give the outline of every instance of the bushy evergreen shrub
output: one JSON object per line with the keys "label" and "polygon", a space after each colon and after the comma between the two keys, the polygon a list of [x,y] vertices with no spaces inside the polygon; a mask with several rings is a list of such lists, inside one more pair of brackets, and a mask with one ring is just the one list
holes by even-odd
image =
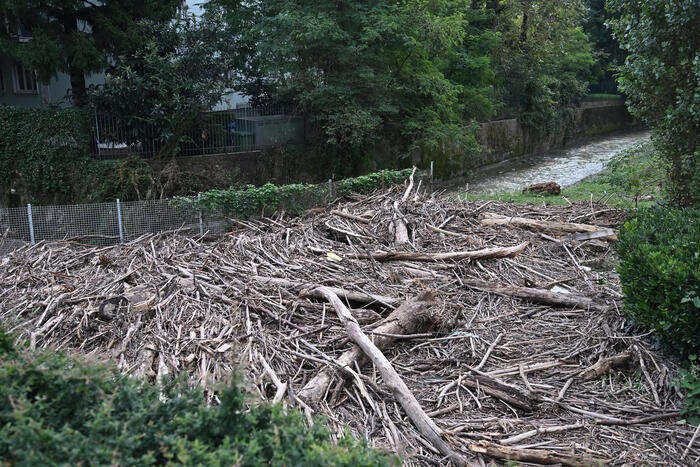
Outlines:
{"label": "bushy evergreen shrub", "polygon": [[208,407],[201,389],[179,380],[154,386],[121,375],[115,369],[50,352],[32,352],[13,348],[10,338],[0,329],[0,465],[151,465],[155,464],[190,465],[389,465],[397,462],[383,453],[366,447],[348,435],[335,445],[319,422],[310,429],[298,412],[291,410],[287,413],[279,406],[264,404],[247,406],[244,394],[235,383],[219,392],[220,405]]}
{"label": "bushy evergreen shrub", "polygon": [[628,315],[641,325],[654,329],[657,336],[684,358],[700,354],[700,209],[689,208],[677,210],[663,207],[638,211],[621,229],[618,250],[620,257],[619,272],[625,298],[625,308]]}

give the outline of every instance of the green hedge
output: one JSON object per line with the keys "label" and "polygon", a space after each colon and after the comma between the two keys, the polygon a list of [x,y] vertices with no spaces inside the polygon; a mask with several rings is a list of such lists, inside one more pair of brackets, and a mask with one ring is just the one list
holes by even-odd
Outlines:
{"label": "green hedge", "polygon": [[318,422],[310,429],[299,413],[291,409],[288,414],[279,406],[264,404],[247,406],[244,395],[235,384],[219,391],[220,405],[208,407],[202,390],[180,381],[171,381],[161,386],[154,386],[120,375],[116,370],[49,352],[35,353],[13,348],[10,340],[0,328],[0,464],[15,465],[163,465],[286,465],[390,465],[398,462],[383,453],[366,447],[348,435],[336,445],[331,442],[327,430]]}
{"label": "green hedge", "polygon": [[[324,204],[329,199],[328,184],[311,185],[307,184],[295,184],[279,186],[268,183],[259,187],[249,185],[242,187],[233,187],[223,190],[213,190],[200,194],[199,200],[188,198],[178,198],[176,203],[195,208],[204,212],[210,212],[235,217],[244,218],[283,209],[293,212],[298,213],[304,209]],[[354,178],[342,180],[334,184],[332,197],[341,197],[353,193],[368,193],[382,187],[403,183],[411,173],[411,169],[395,171],[383,171]]]}
{"label": "green hedge", "polygon": [[0,199],[8,199],[12,189],[21,196],[23,202],[44,203],[57,203],[74,201],[84,194],[85,176],[90,164],[90,138],[87,126],[87,115],[79,110],[39,107],[25,108],[9,106],[0,106],[0,195]]}
{"label": "green hedge", "polygon": [[617,248],[620,256],[619,272],[625,298],[625,308],[628,315],[641,325],[654,329],[659,338],[681,356],[691,358],[700,353],[700,209],[688,209],[677,210],[661,207],[641,210],[622,227]]}

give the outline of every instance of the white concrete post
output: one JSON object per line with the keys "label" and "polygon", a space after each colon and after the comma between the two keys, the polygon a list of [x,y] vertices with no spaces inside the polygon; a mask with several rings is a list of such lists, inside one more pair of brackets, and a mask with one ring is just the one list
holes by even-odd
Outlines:
{"label": "white concrete post", "polygon": [[124,241],[122,222],[121,208],[119,199],[116,199],[117,215],[118,227],[120,243],[123,243]]}
{"label": "white concrete post", "polygon": [[33,220],[32,213],[31,204],[28,204],[27,207],[28,222],[29,224],[30,238],[31,244],[35,244],[35,237]]}

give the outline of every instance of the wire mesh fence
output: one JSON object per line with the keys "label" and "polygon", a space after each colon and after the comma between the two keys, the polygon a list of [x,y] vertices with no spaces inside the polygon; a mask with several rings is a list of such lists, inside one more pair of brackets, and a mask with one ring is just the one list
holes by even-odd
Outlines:
{"label": "wire mesh fence", "polygon": [[[179,146],[178,156],[226,154],[255,151],[269,148],[303,143],[303,119],[284,106],[270,106],[266,107],[252,107],[205,112],[198,115],[190,130]],[[166,145],[168,140],[167,130],[149,122],[132,120],[125,121],[107,113],[96,110],[93,115],[91,126],[93,141],[93,158],[104,159],[118,158],[133,155],[143,158],[155,157]]]}
{"label": "wire mesh fence", "polygon": [[44,206],[27,206],[12,208],[0,208],[0,256],[26,243],[36,243],[42,241],[69,239],[96,245],[107,245],[132,240],[148,233],[158,233],[172,231],[195,234],[220,233],[226,230],[228,224],[224,217],[211,214],[205,214],[167,199],[124,202],[119,201],[78,205]]}

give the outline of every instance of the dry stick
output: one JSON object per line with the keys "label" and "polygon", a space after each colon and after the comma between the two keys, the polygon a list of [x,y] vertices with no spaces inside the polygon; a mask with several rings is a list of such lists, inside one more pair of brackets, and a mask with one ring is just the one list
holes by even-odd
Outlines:
{"label": "dry stick", "polygon": [[479,442],[481,443],[469,445],[469,449],[474,452],[487,455],[491,457],[508,460],[512,460],[540,464],[560,464],[570,466],[587,466],[606,463],[607,460],[591,458],[583,456],[566,455],[550,451],[530,449],[521,449],[504,446],[491,442],[485,441]]}
{"label": "dry stick", "polygon": [[602,358],[593,365],[582,371],[579,376],[584,381],[588,381],[596,378],[606,373],[614,368],[620,367],[628,364],[632,357],[632,353],[628,351],[618,355],[604,359]]}
{"label": "dry stick", "polygon": [[698,436],[700,432],[700,424],[699,424],[696,429],[688,445],[684,451],[681,457],[682,461],[688,454]]}
{"label": "dry stick", "polygon": [[263,356],[262,354],[258,353],[257,355],[265,371],[273,383],[276,387],[276,393],[273,399],[273,403],[280,403],[284,395],[287,390],[288,383],[284,383],[280,380],[275,372]]}
{"label": "dry stick", "polygon": [[397,245],[401,245],[409,242],[407,227],[403,218],[404,216],[399,207],[408,200],[411,191],[414,185],[414,175],[416,170],[415,166],[409,178],[409,184],[401,200],[396,200],[393,206],[394,207],[395,243]]}
{"label": "dry stick", "polygon": [[543,289],[515,286],[495,284],[478,280],[465,280],[464,283],[469,287],[482,291],[490,292],[524,299],[534,302],[560,306],[583,308],[584,309],[606,310],[608,306],[598,304],[588,297],[572,294],[558,293]]}
{"label": "dry stick", "polygon": [[371,219],[366,218],[347,213],[343,211],[333,210],[331,210],[331,213],[340,217],[342,217],[359,222],[364,223],[370,223]]}
{"label": "dry stick", "polygon": [[503,336],[503,335],[504,334],[500,333],[498,335],[491,344],[488,348],[480,363],[475,367],[474,366],[473,370],[479,370],[484,366],[490,355],[494,349],[498,344]]}
{"label": "dry stick", "polygon": [[565,425],[561,426],[543,427],[539,427],[533,430],[522,433],[518,435],[513,436],[503,440],[499,441],[500,444],[505,445],[509,445],[514,444],[542,433],[556,433],[576,429],[582,428],[584,425],[581,423],[575,423],[577,424]]}
{"label": "dry stick", "polygon": [[618,419],[606,420],[604,419],[596,421],[596,424],[603,425],[613,425],[622,426],[649,423],[655,421],[663,420],[680,417],[682,415],[681,412],[675,411],[677,412],[672,412],[637,418],[624,420],[625,419]]}
{"label": "dry stick", "polygon": [[[315,291],[316,286],[315,284],[278,278],[258,276],[252,276],[250,280],[264,284],[274,285],[294,290],[309,289],[308,293],[304,293],[302,298],[311,297],[320,298]],[[400,300],[390,297],[348,291],[344,289],[334,287],[330,287],[335,293],[349,301],[364,303],[372,303],[377,302],[392,307],[397,306]]]}
{"label": "dry stick", "polygon": [[468,466],[467,459],[453,450],[451,446],[442,438],[442,431],[424,411],[415,397],[395,370],[389,361],[362,330],[340,299],[333,291],[325,287],[320,287],[316,289],[331,303],[349,336],[375,364],[385,383],[392,391],[395,397],[399,402],[420,433],[441,453],[458,465]]}
{"label": "dry stick", "polygon": [[[497,247],[471,251],[461,251],[441,253],[431,253],[401,252],[397,251],[391,252],[376,252],[371,254],[372,258],[379,261],[402,261],[400,260],[434,262],[455,260],[472,259],[509,258],[516,256],[524,250],[530,243],[526,241],[518,245],[510,247]],[[358,258],[369,258],[369,255],[358,255]]]}
{"label": "dry stick", "polygon": [[538,401],[529,394],[516,387],[501,382],[489,376],[476,374],[478,375],[467,375],[463,376],[462,383],[467,386],[480,390],[487,394],[497,398],[510,405],[529,412],[533,411]]}
{"label": "dry stick", "polygon": [[[403,303],[387,317],[381,325],[374,329],[375,334],[374,341],[375,345],[380,348],[387,346],[396,339],[386,335],[410,335],[422,324],[429,319],[429,309],[434,303],[432,294],[426,292],[419,296]],[[333,368],[325,368],[310,380],[299,392],[299,397],[311,404],[316,404],[322,399],[334,376]],[[353,368],[356,361],[359,367],[363,364],[362,351],[354,346],[342,354],[335,362],[342,368]],[[317,287],[314,291],[315,296],[323,296]],[[332,288],[325,287],[330,291],[335,292]]]}

